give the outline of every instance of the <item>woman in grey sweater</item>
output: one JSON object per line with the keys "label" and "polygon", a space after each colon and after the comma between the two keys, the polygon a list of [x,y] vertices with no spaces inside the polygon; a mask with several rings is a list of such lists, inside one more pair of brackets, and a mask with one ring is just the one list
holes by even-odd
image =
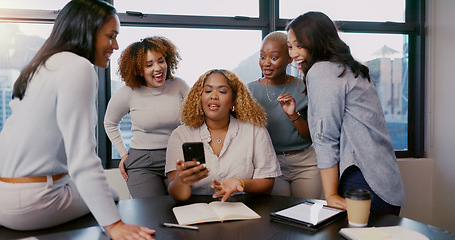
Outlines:
{"label": "woman in grey sweater", "polygon": [[[186,83],[181,79],[174,76],[180,57],[176,47],[169,39],[159,36],[153,36],[131,44],[123,51],[119,61],[119,72],[126,86],[119,89],[113,96],[108,105],[104,121],[105,130],[109,138],[121,157],[119,168],[133,198],[149,197],[167,194],[166,178],[164,172],[166,157],[166,147],[171,132],[180,124],[179,115],[179,109],[189,89]],[[119,124],[123,117],[128,114],[130,115],[132,126],[133,137],[128,151],[121,135]]]}

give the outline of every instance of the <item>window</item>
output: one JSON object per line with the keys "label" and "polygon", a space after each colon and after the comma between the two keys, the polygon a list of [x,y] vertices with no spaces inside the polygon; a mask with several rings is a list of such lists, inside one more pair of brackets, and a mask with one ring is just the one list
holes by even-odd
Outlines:
{"label": "window", "polygon": [[49,36],[52,29],[52,25],[46,24],[16,23],[0,23],[0,30],[1,34],[0,43],[0,132],[6,120],[11,114],[11,110],[8,103],[12,98],[12,94],[13,84],[19,75],[21,70],[34,56],[38,50],[44,43],[47,37]]}
{"label": "window", "polygon": [[327,0],[320,0],[316,1],[312,0],[280,0],[280,18],[292,18],[308,11],[320,11],[326,13],[333,21],[358,21],[381,22],[405,22],[405,8],[406,0],[388,0],[376,1],[354,0],[345,0],[341,1]]}
{"label": "window", "polygon": [[408,82],[408,40],[407,35],[399,34],[369,34],[347,33],[341,33],[340,37],[350,46],[353,57],[364,64],[369,67],[371,80],[375,86],[381,101],[387,124],[388,130],[392,140],[395,150],[406,151],[408,148],[408,140],[407,136],[408,124],[408,91],[409,87]]}
{"label": "window", "polygon": [[398,157],[423,157],[423,124],[424,100],[423,96],[424,56],[424,1],[406,1],[402,0],[370,1],[353,0],[339,1],[323,0],[319,1],[281,0],[279,4],[279,14],[280,18],[276,24],[278,29],[286,26],[287,22],[284,18],[291,18],[307,11],[323,11],[336,22],[341,32],[340,37],[350,46],[353,57],[368,66],[372,75],[372,79],[378,91],[386,118],[389,133]]}
{"label": "window", "polygon": [[[122,51],[130,44],[144,38],[156,35],[164,36],[174,43],[179,50],[182,59],[179,64],[176,75],[186,81],[191,86],[206,71],[213,68],[224,68],[232,70],[236,72],[242,80],[249,82],[258,79],[262,75],[258,64],[259,52],[259,48],[253,48],[250,46],[260,46],[262,32],[257,30],[240,30],[218,29],[178,28],[133,27],[122,27],[118,39],[120,49],[114,52],[111,62],[111,71],[112,81],[120,81],[120,76],[117,75],[118,65],[118,59]],[[251,64],[247,66],[241,62],[250,58],[252,59]]]}
{"label": "window", "polygon": [[[424,103],[423,94],[424,58],[424,32],[425,0],[386,0],[376,1],[348,0],[344,1],[328,0],[315,1],[303,0],[256,0],[215,2],[207,0],[191,1],[191,5],[185,5],[185,0],[174,0],[153,5],[144,4],[140,1],[126,1],[114,0],[122,26],[119,37],[120,49],[114,53],[110,69],[104,70],[99,69],[100,85],[98,104],[100,125],[110,97],[122,84],[117,73],[117,61],[122,49],[132,42],[148,36],[161,35],[168,37],[180,49],[182,60],[176,75],[187,81],[191,86],[202,73],[212,68],[226,68],[234,71],[246,82],[258,79],[261,75],[258,65],[258,53],[262,37],[271,31],[278,30],[283,31],[290,19],[302,13],[313,10],[326,12],[338,24],[342,39],[350,46],[354,57],[369,66],[375,84],[381,99],[389,130],[398,157],[423,157],[423,123]],[[0,39],[0,130],[11,111],[7,105],[10,100],[12,85],[22,67],[36,52],[49,34],[57,14],[56,9],[61,9],[69,0],[45,1],[17,0],[0,2],[0,28],[2,35]],[[108,167],[117,167],[119,156],[115,155],[102,127],[98,127],[98,153]],[[125,139],[131,138],[131,134],[125,131]],[[125,119],[126,124],[121,126],[128,130],[128,119]],[[127,11],[139,12],[139,14],[128,14]],[[20,52],[23,57],[16,58]]]}
{"label": "window", "polygon": [[[124,85],[117,74],[118,64],[118,59],[122,51],[130,44],[146,37],[157,35],[165,36],[177,46],[182,57],[175,75],[181,78],[187,82],[189,86],[192,86],[202,74],[211,69],[216,68],[224,68],[229,69],[237,73],[241,79],[247,82],[256,80],[261,77],[261,73],[258,63],[259,54],[257,49],[249,46],[260,46],[261,42],[261,31],[253,30],[202,29],[168,28],[140,27],[123,27],[118,37],[120,49],[114,52],[111,61],[111,94]],[[128,115],[121,121],[120,126],[125,145],[129,148],[130,139],[132,138],[131,127],[131,122]],[[116,149],[112,146],[112,158],[120,158]]]}
{"label": "window", "polygon": [[16,0],[12,1],[4,1],[0,2],[0,9],[31,9],[42,10],[59,9],[63,8],[64,5],[70,1],[71,0],[46,0],[42,1],[24,0]]}
{"label": "window", "polygon": [[157,3],[144,4],[144,0],[114,0],[114,5],[118,12],[124,13],[127,11],[132,11],[157,14],[193,15],[202,16],[234,16],[259,17],[259,6],[257,0],[236,0],[224,1],[202,0],[169,0]]}

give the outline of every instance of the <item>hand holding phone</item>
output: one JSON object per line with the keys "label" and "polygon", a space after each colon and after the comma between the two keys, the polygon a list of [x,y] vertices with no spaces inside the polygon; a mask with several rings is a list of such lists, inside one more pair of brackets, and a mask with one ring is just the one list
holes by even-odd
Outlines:
{"label": "hand holding phone", "polygon": [[191,186],[208,177],[209,175],[209,169],[206,168],[205,162],[204,151],[204,147],[203,143],[190,142],[182,143],[183,157],[179,154],[181,156],[176,159],[175,171],[170,171],[168,174],[169,180],[169,184],[168,189],[171,196],[178,201],[184,201],[188,199],[191,195]]}

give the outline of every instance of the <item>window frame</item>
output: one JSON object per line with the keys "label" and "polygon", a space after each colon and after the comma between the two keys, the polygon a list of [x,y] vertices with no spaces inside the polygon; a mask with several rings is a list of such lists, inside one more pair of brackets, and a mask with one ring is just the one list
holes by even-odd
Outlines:
{"label": "window frame", "polygon": [[[407,158],[412,157],[419,158],[424,157],[424,133],[425,97],[424,93],[425,59],[425,0],[406,0],[405,23],[389,22],[336,21],[340,30],[347,33],[376,33],[407,34],[409,39],[408,94],[408,150],[395,151],[397,158]],[[270,31],[283,30],[291,19],[279,19],[279,0],[258,0],[259,8],[259,18],[239,16],[230,17],[208,16],[172,15],[154,14],[135,12],[137,14],[118,13],[119,18],[122,26],[181,28],[225,29],[248,30],[261,30],[264,38]],[[119,159],[111,159],[111,144],[104,130],[103,120],[107,104],[111,96],[111,77],[109,68],[105,69],[96,68],[99,79],[98,106],[98,123],[97,134],[98,143],[97,148],[98,154],[102,161],[104,167],[109,168],[118,167]],[[53,24],[60,10],[35,10],[13,9],[0,9],[0,22],[35,23]]]}

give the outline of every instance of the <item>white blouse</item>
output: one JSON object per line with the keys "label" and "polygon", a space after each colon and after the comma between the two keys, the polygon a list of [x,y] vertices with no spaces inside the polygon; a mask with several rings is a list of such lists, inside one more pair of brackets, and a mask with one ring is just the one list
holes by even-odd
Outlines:
{"label": "white blouse", "polygon": [[274,178],[282,175],[270,137],[266,128],[249,123],[241,121],[231,116],[229,127],[219,158],[214,152],[209,144],[211,140],[210,134],[205,123],[200,128],[192,128],[182,125],[173,131],[168,142],[165,171],[167,173],[176,170],[176,163],[178,159],[183,159],[182,143],[187,142],[203,142],[204,146],[206,165],[210,172],[208,177],[199,181],[191,186],[192,194],[211,195],[216,191],[210,188],[213,179],[222,180],[233,178],[251,179],[268,178]]}

